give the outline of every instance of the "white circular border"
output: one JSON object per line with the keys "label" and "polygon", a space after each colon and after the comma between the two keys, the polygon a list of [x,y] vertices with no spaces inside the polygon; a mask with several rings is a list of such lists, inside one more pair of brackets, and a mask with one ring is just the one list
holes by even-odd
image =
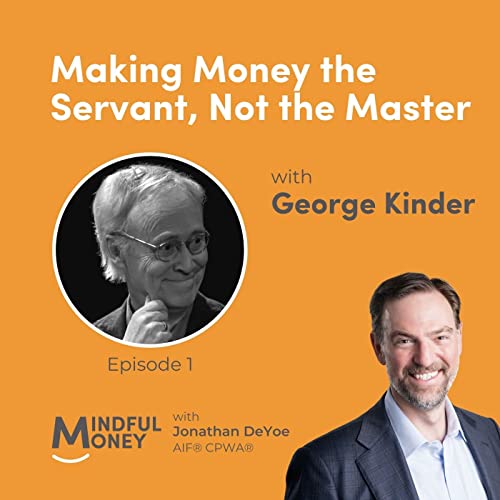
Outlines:
{"label": "white circular border", "polygon": [[[248,245],[245,225],[237,204],[222,183],[206,170],[193,162],[184,158],[174,155],[156,152],[145,152],[143,153],[136,153],[122,156],[109,161],[93,170],[82,179],[71,192],[66,199],[59,213],[54,230],[52,242],[52,257],[55,276],[60,289],[66,301],[74,312],[85,324],[105,338],[116,342],[123,345],[142,348],[156,348],[172,346],[178,344],[191,340],[207,330],[221,318],[222,318],[236,297],[242,284],[246,270],[248,253]],[[81,186],[97,172],[119,161],[134,158],[143,158],[141,157],[154,156],[162,158],[178,160],[187,164],[202,172],[214,182],[218,185],[231,203],[236,213],[242,231],[244,256],[240,276],[236,287],[231,297],[220,313],[209,323],[195,333],[181,339],[166,343],[158,344],[144,344],[134,343],[122,340],[105,333],[97,328],[84,317],[81,314],[69,298],[62,284],[57,265],[56,250],[57,236],[61,219],[65,211],[68,204]]]}

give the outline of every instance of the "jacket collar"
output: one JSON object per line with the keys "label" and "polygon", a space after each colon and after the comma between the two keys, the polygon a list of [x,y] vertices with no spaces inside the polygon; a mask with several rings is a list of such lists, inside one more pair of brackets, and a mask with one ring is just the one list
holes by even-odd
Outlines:
{"label": "jacket collar", "polygon": [[498,467],[498,462],[494,455],[492,447],[485,435],[479,428],[479,424],[478,417],[464,410],[455,407],[456,412],[467,440],[468,445],[472,455],[476,463],[483,486],[489,499],[494,500],[500,500],[499,492],[500,490],[500,483]]}
{"label": "jacket collar", "polygon": [[382,397],[377,404],[364,415],[360,431],[357,437],[357,442],[367,449],[355,461],[373,496],[378,500],[390,500],[396,498],[400,500],[419,500],[403,453],[387,416],[384,405],[384,398]]}

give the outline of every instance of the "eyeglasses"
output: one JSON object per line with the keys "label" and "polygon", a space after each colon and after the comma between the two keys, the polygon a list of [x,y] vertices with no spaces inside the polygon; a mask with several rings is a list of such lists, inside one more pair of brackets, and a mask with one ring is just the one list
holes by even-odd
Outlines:
{"label": "eyeglasses", "polygon": [[183,243],[191,254],[192,255],[197,255],[204,251],[208,245],[210,236],[207,231],[201,231],[194,234],[186,240],[181,240],[177,238],[171,238],[167,240],[159,245],[155,245],[130,235],[123,231],[114,231],[109,234],[112,236],[122,236],[152,248],[157,259],[162,261],[167,262],[175,258],[180,253]]}

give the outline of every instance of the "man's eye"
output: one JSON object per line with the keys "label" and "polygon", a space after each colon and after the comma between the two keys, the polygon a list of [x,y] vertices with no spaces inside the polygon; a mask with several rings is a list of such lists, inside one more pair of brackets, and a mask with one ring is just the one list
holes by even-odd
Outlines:
{"label": "man's eye", "polygon": [[449,339],[449,336],[447,335],[441,335],[435,338],[438,339],[436,340],[443,342],[441,341],[445,341]]}
{"label": "man's eye", "polygon": [[170,252],[177,247],[175,241],[168,241],[160,245],[161,250],[164,252]]}
{"label": "man's eye", "polygon": [[413,341],[410,339],[397,339],[396,342],[397,345],[406,345],[411,343]]}
{"label": "man's eye", "polygon": [[190,250],[194,251],[199,250],[205,247],[206,243],[206,236],[203,234],[197,234],[199,235],[195,235],[189,240],[188,245],[190,249]]}

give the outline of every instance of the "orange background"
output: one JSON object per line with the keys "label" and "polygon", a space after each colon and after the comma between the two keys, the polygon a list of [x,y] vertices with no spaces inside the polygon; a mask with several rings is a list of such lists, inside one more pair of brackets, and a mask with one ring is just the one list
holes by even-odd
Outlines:
{"label": "orange background", "polygon": [[[463,297],[464,347],[461,370],[451,394],[454,404],[499,419],[497,360],[500,347],[496,315],[498,307],[498,110],[497,25],[492,3],[423,2],[412,8],[395,1],[382,6],[355,4],[352,8],[324,3],[291,4],[266,1],[242,5],[212,2],[207,5],[89,2],[71,7],[65,1],[18,6],[7,21],[4,64],[4,125],[8,136],[4,178],[4,291],[3,368],[7,402],[3,409],[7,498],[141,498],[159,495],[180,498],[271,499],[283,496],[285,470],[297,446],[365,412],[381,395],[387,386],[385,371],[377,363],[369,345],[368,301],[376,285],[389,276],[412,269],[448,279]],[[249,247],[247,273],[238,297],[223,318],[207,332],[187,343],[151,351],[113,344],[84,325],[66,303],[58,287],[52,265],[52,233],[61,206],[75,185],[94,168],[120,155],[149,151],[169,153],[191,160],[215,175],[236,199],[247,228]],[[58,53],[66,62],[79,53],[86,62],[105,62],[111,52],[125,59],[134,52],[140,62],[182,62],[184,79],[180,90],[200,117],[193,127],[177,122],[53,121],[50,101],[55,92],[67,92],[73,100],[169,100],[172,96],[157,85],[50,84],[53,57]],[[197,54],[210,60],[221,53],[228,63],[309,63],[313,66],[301,93],[304,100],[332,100],[339,108],[334,122],[280,122],[272,112],[266,122],[208,122],[209,92],[229,92],[246,101],[263,92],[271,101],[292,92],[293,84],[191,84],[189,80]],[[290,169],[311,171],[314,183],[285,189],[305,197],[382,197],[385,191],[409,191],[416,196],[433,197],[442,189],[451,197],[478,199],[470,216],[386,217],[380,212],[348,223],[337,216],[280,216],[271,211],[271,197],[283,187],[272,184],[271,173]],[[165,431],[147,438],[144,451],[91,451],[91,459],[77,465],[59,464],[50,458],[54,416],[63,415],[70,424],[78,415],[158,415]],[[172,454],[171,414],[186,410],[201,414],[200,425],[236,426],[265,424],[291,428],[290,438],[253,440],[255,451],[247,454]],[[419,100],[428,93],[437,101],[472,100],[464,122],[397,122],[343,121],[341,110],[349,92],[375,92],[380,100]],[[192,373],[117,375],[105,371],[108,356],[127,358],[194,358]],[[378,71],[374,84],[321,84],[316,74],[321,58],[338,54],[353,64],[372,63]]]}

